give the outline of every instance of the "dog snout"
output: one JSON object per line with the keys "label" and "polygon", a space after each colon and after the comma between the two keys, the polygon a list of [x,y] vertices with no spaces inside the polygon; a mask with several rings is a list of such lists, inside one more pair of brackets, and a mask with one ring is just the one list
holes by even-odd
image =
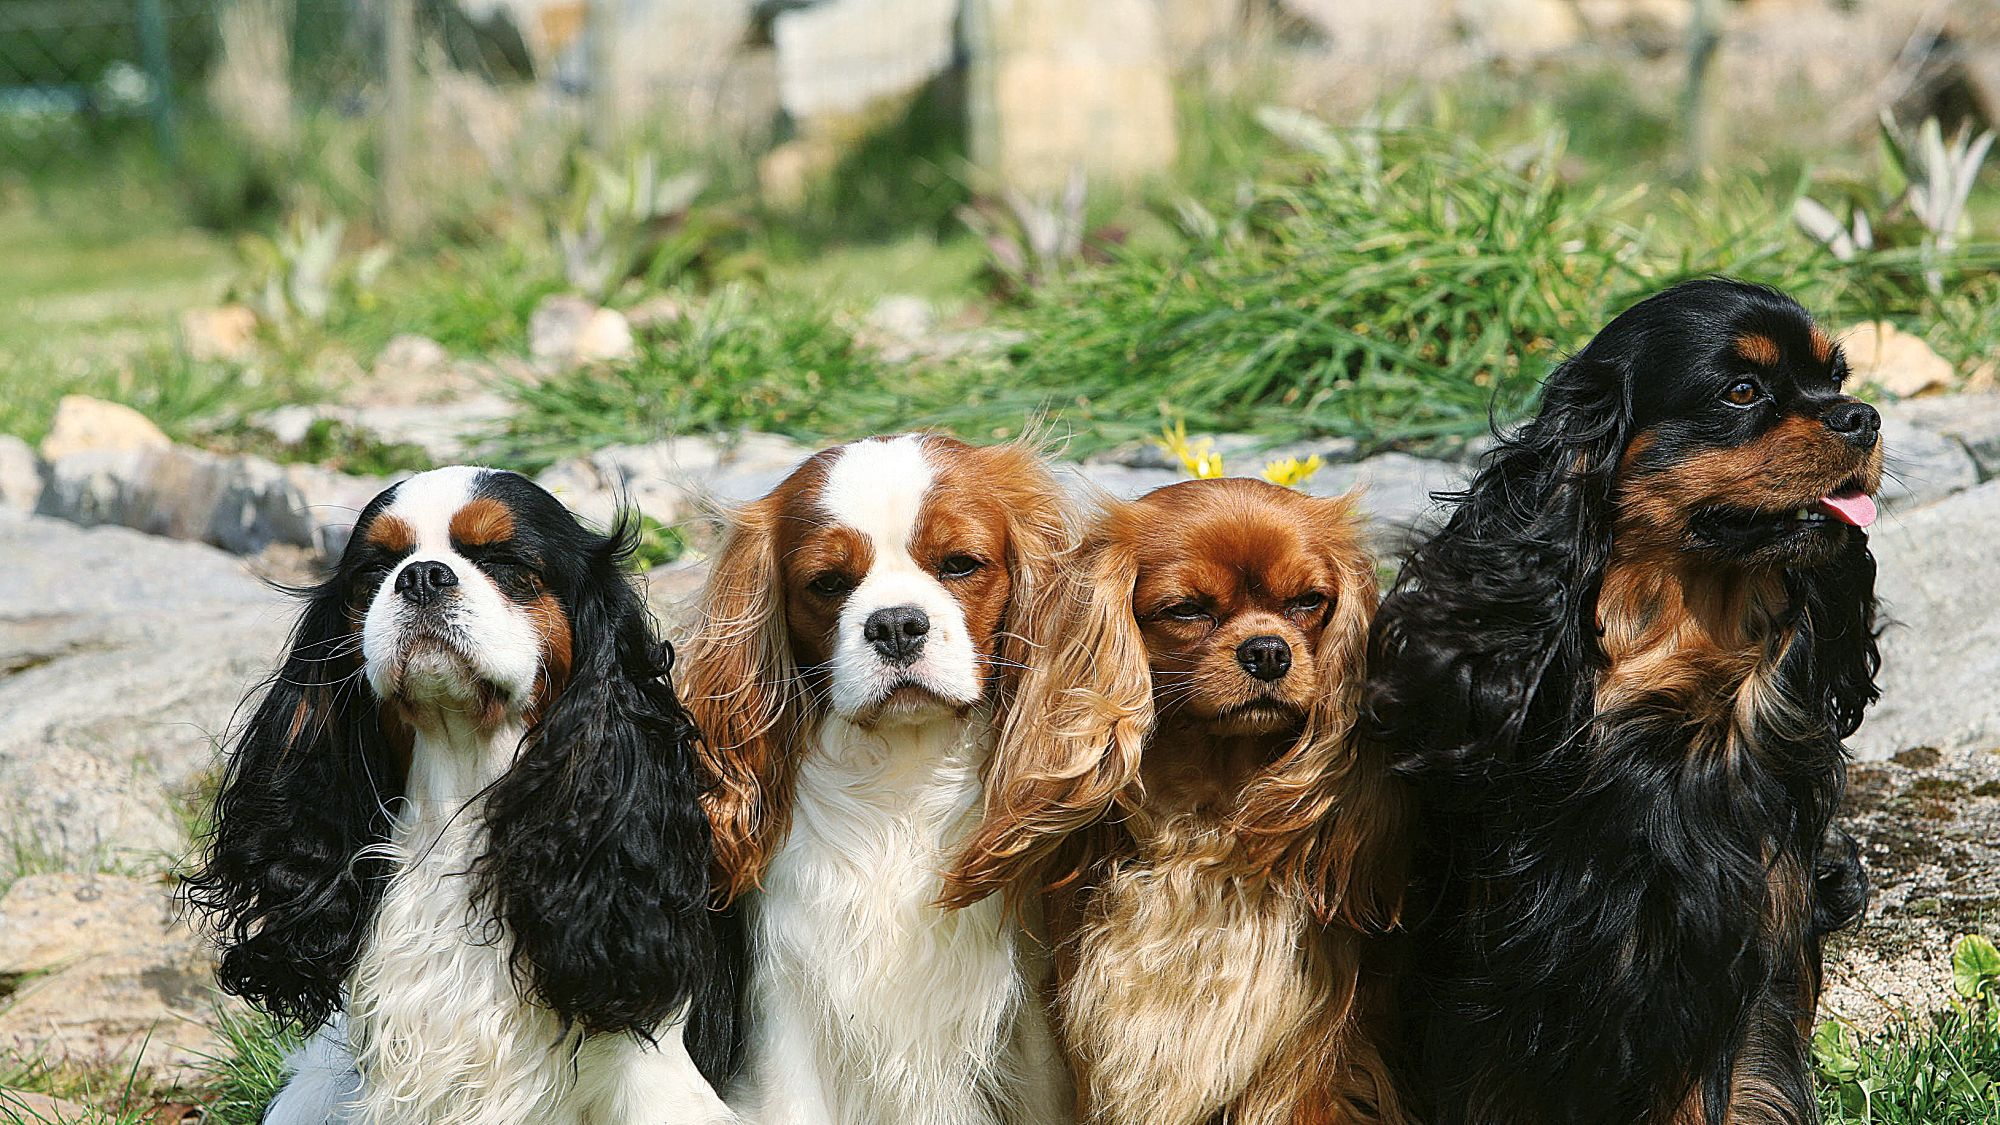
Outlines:
{"label": "dog snout", "polygon": [[419,606],[430,605],[459,583],[458,575],[445,562],[434,560],[419,560],[408,565],[396,576],[394,591],[407,601]]}
{"label": "dog snout", "polygon": [[1881,423],[1879,412],[1867,403],[1851,399],[1842,399],[1830,407],[1823,416],[1824,425],[1852,446],[1862,450],[1870,449],[1878,439]]}
{"label": "dog snout", "polygon": [[1280,637],[1264,635],[1249,638],[1237,647],[1236,656],[1239,665],[1253,678],[1266,682],[1274,682],[1284,677],[1292,667],[1292,655],[1289,645]]}
{"label": "dog snout", "polygon": [[930,628],[930,619],[924,610],[914,605],[903,605],[876,610],[865,619],[863,636],[884,660],[897,667],[907,667],[921,656]]}

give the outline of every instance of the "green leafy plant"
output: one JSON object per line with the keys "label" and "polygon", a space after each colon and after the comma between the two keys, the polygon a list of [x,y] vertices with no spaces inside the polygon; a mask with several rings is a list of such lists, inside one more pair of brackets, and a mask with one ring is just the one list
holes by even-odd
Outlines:
{"label": "green leafy plant", "polygon": [[1922,1017],[1899,1015],[1878,1032],[1864,1035],[1831,1019],[1818,1025],[1811,1040],[1811,1052],[1821,1086],[1823,1112],[1833,1125],[1982,1125],[2000,1119],[2000,981],[2000,952],[1986,936],[1968,933],[1954,944],[1952,959],[1953,988],[1958,997],[1948,1009]]}
{"label": "green leafy plant", "polygon": [[1087,234],[1086,181],[1081,169],[1073,170],[1060,194],[1044,197],[1009,188],[996,197],[977,200],[958,209],[960,220],[988,248],[990,272],[1001,295],[1014,295],[1063,277],[1084,261]]}
{"label": "green leafy plant", "polygon": [[737,225],[715,209],[697,209],[696,202],[708,184],[707,174],[696,169],[663,176],[653,153],[641,152],[623,164],[613,164],[586,153],[579,157],[575,183],[553,232],[563,263],[564,276],[571,287],[602,301],[627,281],[636,277],[654,289],[676,279]]}
{"label": "green leafy plant", "polygon": [[236,287],[237,295],[251,305],[265,322],[284,330],[297,324],[320,325],[328,321],[339,305],[366,305],[372,298],[372,290],[390,259],[390,247],[379,244],[353,254],[344,249],[346,223],[339,218],[315,219],[302,212],[294,214],[275,236],[247,235],[238,243],[246,274]]}

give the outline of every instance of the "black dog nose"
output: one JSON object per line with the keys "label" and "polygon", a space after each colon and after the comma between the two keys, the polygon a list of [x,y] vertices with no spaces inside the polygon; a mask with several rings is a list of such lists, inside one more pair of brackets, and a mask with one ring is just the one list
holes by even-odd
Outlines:
{"label": "black dog nose", "polygon": [[930,626],[929,617],[920,607],[907,605],[880,609],[870,614],[864,624],[864,637],[885,660],[899,667],[905,667],[915,662],[921,655]]}
{"label": "black dog nose", "polygon": [[1292,665],[1291,650],[1285,641],[1279,637],[1266,635],[1249,638],[1236,649],[1237,660],[1247,673],[1259,680],[1269,682],[1279,680],[1287,674]]}
{"label": "black dog nose", "polygon": [[1828,409],[1822,418],[1826,427],[1852,445],[1864,450],[1874,446],[1879,434],[1882,419],[1876,409],[1865,402],[1844,398]]}
{"label": "black dog nose", "polygon": [[397,576],[394,586],[396,593],[416,605],[427,605],[441,596],[444,591],[457,585],[458,579],[454,571],[444,562],[433,560],[420,560],[407,565]]}

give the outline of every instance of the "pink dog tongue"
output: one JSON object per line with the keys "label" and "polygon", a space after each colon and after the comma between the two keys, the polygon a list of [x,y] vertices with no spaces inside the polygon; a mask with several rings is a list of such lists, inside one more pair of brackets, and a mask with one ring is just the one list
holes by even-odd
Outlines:
{"label": "pink dog tongue", "polygon": [[1877,507],[1872,497],[1857,491],[1843,495],[1831,495],[1818,500],[1818,505],[1838,519],[1850,525],[1865,529],[1877,519]]}

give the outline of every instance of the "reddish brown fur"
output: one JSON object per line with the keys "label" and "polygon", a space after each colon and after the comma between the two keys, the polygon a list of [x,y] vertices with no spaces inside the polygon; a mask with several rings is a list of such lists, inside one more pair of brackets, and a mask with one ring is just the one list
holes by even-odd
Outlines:
{"label": "reddish brown fur", "polygon": [[1782,354],[1778,344],[1770,336],[1754,333],[1748,333],[1736,337],[1735,348],[1738,355],[1749,362],[1765,367],[1776,367],[1781,362]]}
{"label": "reddish brown fur", "polygon": [[[1351,506],[1244,479],[1184,483],[1109,509],[1078,550],[1060,603],[1048,617],[989,776],[985,816],[948,879],[947,903],[963,906],[998,890],[1018,894],[1042,886],[1065,988],[1076,970],[1070,946],[1091,917],[1093,872],[1122,857],[1148,854],[1155,833],[1213,832],[1230,850],[1202,855],[1203,878],[1244,880],[1251,893],[1294,897],[1330,926],[1306,956],[1304,986],[1320,997],[1310,1018],[1260,1065],[1232,1104],[1230,1120],[1325,1122],[1401,1114],[1368,1022],[1387,1014],[1373,986],[1361,983],[1366,931],[1393,926],[1401,905],[1404,805],[1377,752],[1351,737],[1363,646],[1376,595],[1373,564],[1359,545]],[[1294,666],[1269,695],[1295,708],[1294,718],[1239,718],[1232,710],[1262,693],[1234,658],[1243,639],[1280,636],[1294,652]],[[1194,594],[1210,608],[1214,622],[1181,622],[1160,612]],[[1292,603],[1307,591],[1324,594],[1328,602],[1309,610]],[[1090,1060],[1079,1058],[1081,1091],[1091,1086]]]}
{"label": "reddish brown fur", "polygon": [[365,541],[391,552],[405,552],[413,549],[417,539],[414,529],[403,519],[394,515],[384,514],[376,517],[370,524],[364,537]]}
{"label": "reddish brown fur", "polygon": [[526,721],[532,725],[548,709],[567,686],[573,662],[573,636],[570,621],[562,604],[552,593],[544,591],[526,607],[541,637],[541,670],[535,698],[527,712]]}
{"label": "reddish brown fur", "polygon": [[[767,496],[740,509],[702,595],[699,626],[687,650],[682,695],[705,736],[701,760],[715,782],[706,796],[726,898],[756,887],[768,860],[787,836],[797,756],[820,717],[809,677],[831,652],[838,609],[806,589],[815,576],[836,565],[853,575],[865,574],[873,558],[864,536],[832,523],[817,501],[837,449],[817,453]],[[1066,543],[1065,499],[1034,449],[1025,443],[981,448],[933,434],[924,442],[937,471],[911,542],[917,563],[933,567],[944,555],[972,550],[991,565],[954,584],[974,644],[1005,670],[1026,658],[1018,624],[1028,599],[1051,581],[1055,559]],[[1004,709],[1015,675],[1007,670],[994,676],[993,697]]]}
{"label": "reddish brown fur", "polygon": [[470,501],[453,514],[448,531],[453,542],[462,547],[477,547],[506,542],[514,537],[514,515],[501,501],[488,497],[479,497]]}
{"label": "reddish brown fur", "polygon": [[1835,350],[1834,342],[1822,328],[1815,324],[1810,327],[1810,341],[1815,358],[1822,364],[1831,363]]}

